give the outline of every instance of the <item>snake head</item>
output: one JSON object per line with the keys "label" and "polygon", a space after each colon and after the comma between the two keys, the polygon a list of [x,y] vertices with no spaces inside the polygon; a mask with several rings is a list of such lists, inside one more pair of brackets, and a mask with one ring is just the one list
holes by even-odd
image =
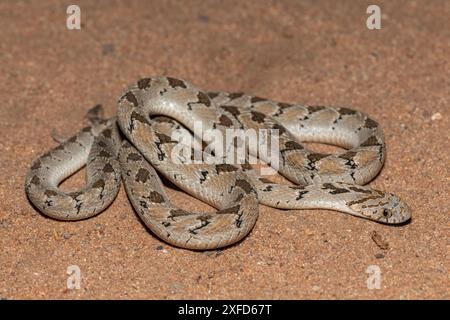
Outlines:
{"label": "snake head", "polygon": [[356,201],[353,203],[349,203],[349,207],[358,213],[360,216],[386,224],[400,224],[408,221],[411,217],[411,210],[407,204],[394,194],[378,191],[374,191],[378,194],[375,196],[365,198],[364,201]]}

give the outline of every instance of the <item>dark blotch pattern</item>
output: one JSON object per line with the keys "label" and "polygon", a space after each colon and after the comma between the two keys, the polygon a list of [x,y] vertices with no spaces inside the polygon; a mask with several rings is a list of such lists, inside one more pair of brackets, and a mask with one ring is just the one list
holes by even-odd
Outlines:
{"label": "dark blotch pattern", "polygon": [[[351,169],[355,169],[357,168],[357,164],[355,162],[353,158],[357,153],[353,151],[349,151],[341,155],[339,155],[339,158],[346,160],[347,160],[345,164],[351,167]],[[351,173],[352,178],[353,176],[353,174],[355,173]]]}
{"label": "dark blotch pattern", "polygon": [[103,150],[101,150],[99,154],[100,157],[110,158],[111,156],[112,158],[111,154],[110,154],[107,152]]}
{"label": "dark blotch pattern", "polygon": [[229,118],[225,115],[221,115],[219,119],[220,126],[221,125],[226,127],[230,127],[234,124],[233,123],[230,118]]}
{"label": "dark blotch pattern", "polygon": [[200,179],[199,181],[201,185],[204,181],[205,181],[207,176],[209,173],[209,172],[205,170],[206,171],[201,171],[202,178],[201,176]]}
{"label": "dark blotch pattern", "polygon": [[135,177],[135,181],[145,183],[148,179],[150,175],[150,172],[147,170],[143,168],[140,168],[137,173]]}
{"label": "dark blotch pattern", "polygon": [[357,153],[353,151],[348,151],[350,152],[347,152],[343,154],[339,155],[339,159],[340,158],[347,160],[352,160],[353,158]]}
{"label": "dark blotch pattern", "polygon": [[170,209],[170,214],[169,218],[172,218],[180,216],[192,215],[194,213],[191,213],[182,209],[172,209],[171,211]]}
{"label": "dark blotch pattern", "polygon": [[368,117],[365,121],[364,127],[367,128],[372,129],[377,127],[380,125],[377,122],[369,118]]}
{"label": "dark blotch pattern", "polygon": [[33,177],[30,182],[32,184],[38,185],[40,184],[40,180],[36,175],[34,176]]}
{"label": "dark blotch pattern", "polygon": [[217,211],[217,214],[238,214],[238,213],[240,209],[240,205],[235,205],[235,206],[221,210]]}
{"label": "dark blotch pattern", "polygon": [[232,165],[228,164],[219,164],[215,166],[217,167],[216,168],[217,174],[220,174],[222,172],[233,172],[238,170],[238,168]]}
{"label": "dark blotch pattern", "polygon": [[[209,215],[203,215],[196,218],[201,221],[201,225],[197,227],[190,229],[189,230],[190,233],[194,235],[198,234],[198,230],[205,228],[210,222],[209,219],[212,217]],[[189,239],[185,242],[187,243],[189,240]]]}
{"label": "dark blotch pattern", "polygon": [[56,196],[58,193],[52,190],[47,190],[43,193],[48,197]]}
{"label": "dark blotch pattern", "polygon": [[278,130],[279,135],[280,135],[284,134],[287,130],[281,125],[276,123],[276,125],[275,123],[272,127],[272,129],[277,130]]}
{"label": "dark blotch pattern", "polygon": [[265,121],[265,115],[262,113],[255,111],[251,111],[252,116],[252,120],[257,122],[260,123],[264,123]]}
{"label": "dark blotch pattern", "polygon": [[138,106],[138,102],[136,97],[132,92],[128,91],[125,95],[125,97],[127,100],[128,101],[134,105],[135,107]]}
{"label": "dark blotch pattern", "polygon": [[227,96],[231,99],[229,100],[233,100],[241,97],[245,95],[244,94],[243,92],[237,92],[233,93],[231,93]]}
{"label": "dark blotch pattern", "polygon": [[309,161],[314,162],[318,161],[322,159],[327,156],[326,154],[316,153],[312,153],[307,156],[307,157]]}
{"label": "dark blotch pattern", "polygon": [[151,79],[149,78],[144,78],[142,79],[137,82],[138,88],[142,90],[150,87],[150,85]]}
{"label": "dark blotch pattern", "polygon": [[287,142],[286,142],[285,146],[286,150],[300,150],[304,149],[304,147],[298,143],[294,141],[289,141]]}
{"label": "dark blotch pattern", "polygon": [[290,185],[292,186],[287,186],[291,189],[296,190],[301,189],[305,189],[306,186],[304,185]]}
{"label": "dark blotch pattern", "polygon": [[148,197],[151,202],[156,203],[164,203],[165,201],[164,197],[159,193],[155,191],[151,191],[149,197]]}
{"label": "dark blotch pattern", "polygon": [[80,191],[74,191],[76,192],[72,192],[68,194],[71,197],[76,201],[78,202],[77,198],[81,195],[82,195],[82,192]]}
{"label": "dark blotch pattern", "polygon": [[349,187],[350,190],[360,193],[371,194],[372,192],[372,191],[364,189],[363,189],[356,187]]}
{"label": "dark blotch pattern", "polygon": [[108,163],[106,164],[105,165],[102,170],[103,170],[104,173],[110,173],[114,172],[114,169],[111,164]]}
{"label": "dark blotch pattern", "polygon": [[109,128],[106,129],[102,131],[102,135],[107,138],[111,138],[112,134],[112,130]]}
{"label": "dark blotch pattern", "polygon": [[340,115],[353,115],[357,113],[357,111],[343,107],[340,107],[338,111]]}
{"label": "dark blotch pattern", "polygon": [[237,179],[235,185],[238,186],[243,189],[245,193],[249,194],[250,193],[254,190],[250,183],[248,181],[241,179]]}
{"label": "dark blotch pattern", "polygon": [[148,209],[148,205],[147,204],[144,200],[140,200],[139,205],[144,208],[147,209]]}
{"label": "dark blotch pattern", "polygon": [[208,92],[208,96],[212,99],[213,99],[219,95],[219,93],[217,92]]}
{"label": "dark blotch pattern", "polygon": [[176,88],[178,87],[183,88],[187,88],[186,83],[185,85],[184,81],[175,78],[169,77],[167,77],[167,79],[169,83],[170,86],[175,89]]}
{"label": "dark blotch pattern", "polygon": [[145,124],[150,125],[148,121],[145,117],[138,113],[134,111],[133,111],[131,115],[131,121],[133,122],[135,120]]}
{"label": "dark blotch pattern", "polygon": [[136,153],[130,153],[129,155],[128,153],[127,160],[127,161],[131,160],[132,161],[138,161],[142,159],[141,155]]}
{"label": "dark blotch pattern", "polygon": [[267,99],[255,96],[254,95],[251,99],[251,103],[255,103],[265,101],[267,101]]}
{"label": "dark blotch pattern", "polygon": [[325,106],[322,106],[314,105],[312,106],[307,106],[308,112],[311,113],[317,112],[321,110],[325,109]]}
{"label": "dark blotch pattern", "polygon": [[282,102],[278,103],[277,102],[277,106],[282,109],[285,109],[293,106],[293,104],[287,103],[280,103]]}
{"label": "dark blotch pattern", "polygon": [[295,200],[299,200],[303,198],[304,195],[308,193],[308,191],[299,191],[299,192]]}
{"label": "dark blotch pattern", "polygon": [[240,113],[239,108],[238,108],[235,106],[229,106],[225,105],[220,107],[222,108],[222,109],[230,113],[234,116],[236,117],[236,116],[240,115]]}
{"label": "dark blotch pattern", "polygon": [[160,144],[176,142],[177,141],[173,141],[170,136],[167,135],[162,133],[156,133],[156,135],[158,138]]}
{"label": "dark blotch pattern", "polygon": [[368,138],[365,142],[360,145],[362,147],[367,147],[380,145],[380,144],[375,136],[372,136]]}
{"label": "dark blotch pattern", "polygon": [[36,163],[35,161],[31,168],[32,170],[36,170],[40,168],[41,167],[41,163],[40,161],[36,161]]}
{"label": "dark blotch pattern", "polygon": [[92,186],[94,188],[98,188],[103,189],[105,186],[105,181],[102,179],[100,179],[96,181]]}
{"label": "dark blotch pattern", "polygon": [[350,192],[350,191],[344,188],[341,188],[337,187],[330,183],[327,183],[323,184],[323,189],[333,190],[329,193],[332,194],[337,194],[346,193]]}
{"label": "dark blotch pattern", "polygon": [[211,106],[211,102],[209,97],[205,93],[200,91],[197,95],[198,101],[198,103],[201,103],[207,106],[207,107]]}

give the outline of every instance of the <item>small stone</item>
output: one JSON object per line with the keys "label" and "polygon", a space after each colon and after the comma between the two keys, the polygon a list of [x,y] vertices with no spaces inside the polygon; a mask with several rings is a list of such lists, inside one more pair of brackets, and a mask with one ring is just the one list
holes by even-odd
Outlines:
{"label": "small stone", "polygon": [[378,259],[383,259],[385,257],[384,254],[380,253],[378,253],[374,256]]}
{"label": "small stone", "polygon": [[175,291],[175,292],[179,291],[183,289],[183,285],[179,283],[172,283],[170,286],[170,287],[173,292]]}
{"label": "small stone", "polygon": [[378,233],[374,230],[371,233],[371,238],[380,249],[384,250],[388,250],[389,248],[389,243],[383,239],[383,237]]}
{"label": "small stone", "polygon": [[431,114],[428,110],[424,110],[422,113],[423,117],[427,118],[431,116]]}
{"label": "small stone", "polygon": [[115,48],[113,44],[109,43],[108,44],[104,44],[102,47],[102,53],[103,55],[107,55],[113,53],[115,50]]}
{"label": "small stone", "polygon": [[204,15],[200,15],[198,18],[201,22],[206,23],[210,22],[209,21],[209,16]]}
{"label": "small stone", "polygon": [[63,236],[64,239],[70,239],[72,235],[71,233],[65,232],[64,232],[62,236]]}
{"label": "small stone", "polygon": [[160,245],[156,247],[156,250],[162,250],[165,248],[161,245]]}
{"label": "small stone", "polygon": [[312,288],[312,290],[316,292],[320,290],[322,288],[318,285],[314,285]]}
{"label": "small stone", "polygon": [[125,220],[128,216],[128,214],[127,213],[123,213],[120,215],[120,219],[123,220]]}
{"label": "small stone", "polygon": [[440,120],[442,119],[442,117],[441,113],[437,112],[438,113],[434,113],[431,117],[432,122],[433,121]]}
{"label": "small stone", "polygon": [[6,219],[1,219],[0,222],[0,228],[4,228],[6,229],[10,227],[11,227],[11,223]]}

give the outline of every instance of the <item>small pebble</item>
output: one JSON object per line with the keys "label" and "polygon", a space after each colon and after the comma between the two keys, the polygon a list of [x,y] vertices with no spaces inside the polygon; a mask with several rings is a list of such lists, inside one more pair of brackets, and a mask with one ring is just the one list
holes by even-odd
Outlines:
{"label": "small pebble", "polygon": [[115,50],[115,48],[113,44],[109,43],[108,44],[104,44],[102,47],[102,53],[103,55],[107,55],[113,53]]}
{"label": "small pebble", "polygon": [[372,239],[375,243],[380,249],[385,250],[389,249],[389,243],[383,239],[383,237],[378,233],[375,230],[371,232],[371,237]]}
{"label": "small pebble", "polygon": [[204,23],[208,23],[209,21],[209,16],[203,15],[201,15],[198,17],[200,21]]}
{"label": "small pebble", "polygon": [[384,254],[380,253],[378,253],[374,256],[378,259],[383,259],[385,257]]}
{"label": "small pebble", "polygon": [[11,225],[11,224],[7,219],[4,219],[0,220],[0,226],[1,228],[5,228],[5,229],[10,227]]}
{"label": "small pebble", "polygon": [[440,120],[442,119],[442,117],[441,113],[437,112],[438,113],[434,113],[431,117],[432,122],[433,121]]}
{"label": "small pebble", "polygon": [[170,287],[172,290],[173,291],[179,291],[183,289],[183,285],[179,283],[172,283],[170,286]]}
{"label": "small pebble", "polygon": [[62,236],[63,236],[64,239],[70,239],[72,235],[71,233],[65,232],[64,232]]}

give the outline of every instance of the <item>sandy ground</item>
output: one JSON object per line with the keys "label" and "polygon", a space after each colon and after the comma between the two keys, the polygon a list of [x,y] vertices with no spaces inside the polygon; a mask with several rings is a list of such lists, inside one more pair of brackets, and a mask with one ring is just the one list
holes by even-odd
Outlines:
{"label": "sandy ground", "polygon": [[[202,299],[233,298],[268,299],[365,298],[376,299],[449,298],[449,203],[450,9],[450,1],[377,1],[383,13],[381,30],[368,30],[365,26],[367,1],[76,1],[81,8],[82,29],[68,31],[65,24],[67,1],[37,1],[1,1],[0,6],[0,94],[1,98],[0,119],[0,297],[10,299],[136,298],[157,299],[198,298]],[[115,113],[115,101],[126,85],[144,76],[159,74],[187,79],[207,90],[242,91],[287,102],[352,106],[370,114],[382,124],[387,138],[388,156],[384,169],[370,185],[398,194],[413,208],[413,220],[405,226],[392,227],[325,210],[282,211],[261,206],[258,224],[245,240],[225,250],[203,253],[174,248],[154,237],[144,226],[133,211],[122,188],[114,204],[99,216],[80,222],[60,222],[44,217],[29,204],[24,191],[24,178],[32,159],[56,145],[49,134],[54,127],[61,135],[69,136],[81,128],[85,112],[96,103],[103,103],[109,116]],[[186,209],[209,208],[179,191],[169,190],[171,198]],[[81,289],[67,290],[68,266],[79,266],[81,273]],[[367,287],[368,269],[373,264],[381,270],[381,288],[372,290]],[[374,230],[390,247],[384,250],[371,239]],[[72,186],[82,183],[81,174],[71,180]]]}

